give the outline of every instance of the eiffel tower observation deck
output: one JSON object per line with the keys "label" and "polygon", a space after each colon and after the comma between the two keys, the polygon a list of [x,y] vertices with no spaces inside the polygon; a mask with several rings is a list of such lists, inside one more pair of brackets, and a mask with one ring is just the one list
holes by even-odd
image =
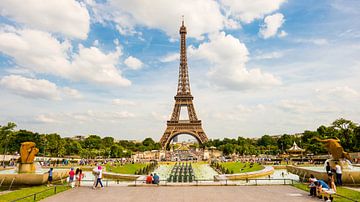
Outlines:
{"label": "eiffel tower observation deck", "polygon": [[[174,97],[175,101],[175,105],[172,114],[171,119],[167,121],[167,127],[160,141],[160,142],[164,150],[166,148],[173,138],[181,134],[187,134],[192,136],[197,139],[200,144],[205,143],[208,139],[202,127],[201,121],[197,117],[193,103],[193,97],[191,94],[189,77],[187,60],[186,47],[186,36],[187,32],[186,28],[184,24],[184,20],[182,20],[182,24],[179,31],[180,35],[180,59],[179,74],[177,92],[176,96]],[[188,119],[180,119],[181,110],[187,110]]]}

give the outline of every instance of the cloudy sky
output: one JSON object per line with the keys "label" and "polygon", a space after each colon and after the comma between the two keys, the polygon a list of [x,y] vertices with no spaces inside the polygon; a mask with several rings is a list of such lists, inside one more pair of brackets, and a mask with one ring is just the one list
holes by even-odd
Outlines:
{"label": "cloudy sky", "polygon": [[179,37],[178,33],[182,14],[188,31],[188,60],[191,86],[196,111],[209,138],[238,137],[256,137],[266,134],[278,134],[302,132],[307,129],[315,129],[320,125],[328,125],[337,118],[343,117],[359,123],[360,101],[360,1],[356,0],[271,0],[184,0],[180,1],[158,0],[112,0],[102,1],[88,0],[84,1],[68,0],[55,1],[43,0],[1,0],[0,8],[0,126],[12,121],[17,123],[19,129],[27,129],[43,133],[58,133],[64,136],[95,134],[102,136],[113,136],[117,139],[141,139],[149,137],[159,140],[165,129],[166,122],[172,111],[176,92],[179,62]]}

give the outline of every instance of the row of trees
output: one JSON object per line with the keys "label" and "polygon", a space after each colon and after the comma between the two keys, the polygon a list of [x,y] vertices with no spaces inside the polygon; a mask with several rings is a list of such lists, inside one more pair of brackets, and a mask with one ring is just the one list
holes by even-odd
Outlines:
{"label": "row of trees", "polygon": [[204,145],[207,147],[213,146],[222,151],[226,155],[235,153],[243,155],[248,155],[269,154],[274,155],[286,152],[293,144],[294,141],[302,148],[306,149],[306,152],[316,154],[323,154],[327,152],[320,142],[319,142],[313,138],[317,137],[321,139],[334,138],[338,138],[346,151],[353,151],[355,152],[360,151],[360,126],[352,121],[344,119],[337,119],[329,126],[320,126],[317,130],[313,131],[306,130],[300,135],[291,135],[285,134],[279,137],[265,135],[258,139],[238,137],[237,139],[233,139],[225,138],[222,140],[217,139],[211,140]]}
{"label": "row of trees", "polygon": [[72,156],[80,156],[84,158],[109,157],[113,158],[126,157],[130,157],[133,152],[153,150],[161,148],[161,145],[150,138],[146,138],[143,142],[138,142],[123,140],[116,142],[113,137],[106,137],[102,138],[97,135],[90,135],[84,139],[78,139],[65,137],[63,138],[57,134],[42,134],[36,133],[26,130],[15,130],[17,124],[9,123],[4,126],[0,126],[0,153],[13,154],[17,153],[19,150],[22,142],[31,141],[36,143],[36,147],[39,148],[39,152],[38,156],[51,156],[55,157]]}
{"label": "row of trees", "polygon": [[[0,126],[0,153],[12,154],[19,151],[21,142],[30,141],[35,142],[40,151],[38,155],[62,157],[63,156],[70,156],[77,155],[84,158],[109,157],[115,158],[124,157],[129,157],[133,152],[155,150],[161,149],[161,145],[150,138],[147,138],[141,142],[137,142],[125,140],[115,141],[113,137],[106,137],[102,138],[96,135],[90,135],[84,139],[64,138],[57,134],[42,134],[36,133],[26,130],[15,130],[17,124],[9,123],[4,126]],[[220,150],[226,155],[236,153],[242,155],[272,154],[274,155],[286,152],[292,145],[294,141],[301,147],[307,150],[308,153],[319,154],[326,153],[325,149],[318,141],[314,140],[315,136],[321,139],[332,138],[338,138],[346,151],[360,151],[360,129],[359,125],[349,120],[343,119],[337,119],[329,126],[321,126],[315,131],[306,131],[301,135],[291,135],[285,134],[279,137],[265,135],[258,139],[240,137],[232,139],[228,138],[221,139],[214,139],[207,142],[201,147],[215,147]]]}

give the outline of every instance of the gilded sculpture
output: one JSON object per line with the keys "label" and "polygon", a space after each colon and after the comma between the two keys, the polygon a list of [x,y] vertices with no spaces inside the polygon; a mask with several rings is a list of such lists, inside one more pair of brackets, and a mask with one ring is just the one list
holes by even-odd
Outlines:
{"label": "gilded sculpture", "polygon": [[318,138],[314,138],[318,141],[323,143],[327,150],[332,156],[333,159],[336,160],[342,159],[344,158],[350,160],[352,160],[351,159],[350,155],[346,152],[345,152],[343,148],[340,144],[340,140],[338,139],[325,139],[323,140]]}
{"label": "gilded sculpture", "polygon": [[34,162],[35,156],[39,151],[39,149],[35,147],[37,145],[33,142],[23,142],[22,144],[21,142],[20,153],[20,163],[25,164],[30,164]]}

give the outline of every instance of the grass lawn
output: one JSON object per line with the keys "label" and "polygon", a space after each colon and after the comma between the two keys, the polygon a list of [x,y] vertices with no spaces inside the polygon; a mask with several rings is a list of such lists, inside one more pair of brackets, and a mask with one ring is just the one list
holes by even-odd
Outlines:
{"label": "grass lawn", "polygon": [[253,167],[250,168],[250,163],[232,162],[225,162],[220,164],[222,165],[230,171],[232,170],[235,173],[242,173],[256,171],[264,169],[264,167],[263,166],[256,163],[253,164]]}
{"label": "grass lawn", "polygon": [[[348,197],[349,198],[359,201],[360,201],[360,192],[352,190],[342,187],[337,187],[337,194]],[[295,187],[303,190],[309,192],[309,189],[307,184],[294,184],[293,186]],[[334,201],[337,202],[352,202],[349,200],[335,195],[334,197]]]}
{"label": "grass lawn", "polygon": [[135,174],[135,172],[141,169],[142,169],[148,165],[148,163],[136,163],[134,164],[124,164],[123,166],[119,165],[115,166],[106,165],[106,171],[111,172],[125,174]]}
{"label": "grass lawn", "polygon": [[[55,194],[54,191],[54,187],[48,187],[44,185],[40,185],[42,186],[35,186],[31,187],[21,188],[18,190],[12,191],[12,192],[0,195],[0,202],[10,201],[23,197],[39,192],[44,191],[44,192],[37,194],[36,199],[36,201],[38,201],[45,198]],[[70,187],[68,186],[57,186],[56,189],[56,193],[57,193],[70,189]],[[34,201],[34,196],[32,196],[25,199],[21,200],[22,202],[25,201]]]}

